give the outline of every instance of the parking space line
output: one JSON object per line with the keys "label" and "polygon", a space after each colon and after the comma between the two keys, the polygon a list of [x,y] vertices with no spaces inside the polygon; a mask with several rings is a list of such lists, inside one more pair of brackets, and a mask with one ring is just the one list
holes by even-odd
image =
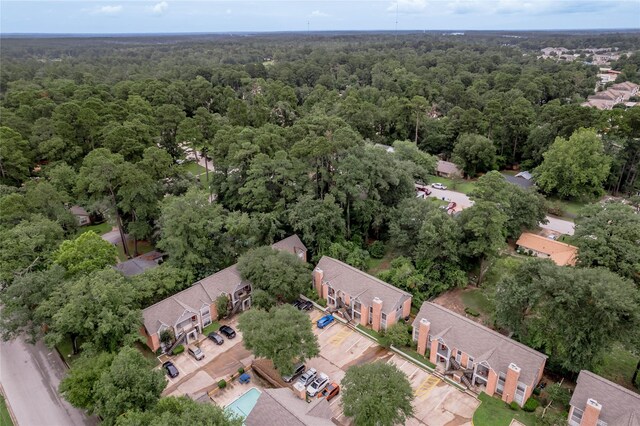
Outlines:
{"label": "parking space line", "polygon": [[330,329],[334,324],[335,326],[335,322],[333,323],[332,323],[324,328],[323,331],[318,334],[319,337],[321,335]]}
{"label": "parking space line", "polygon": [[188,358],[196,367],[198,369],[200,368],[200,364],[199,364],[192,359],[190,358],[192,357],[188,357]]}
{"label": "parking space line", "polygon": [[419,387],[415,389],[414,394],[419,400],[423,401],[440,381],[440,379],[433,375],[429,375],[425,380],[423,380]]}
{"label": "parking space line", "polygon": [[339,346],[347,337],[353,333],[353,331],[348,328],[343,328],[339,333],[335,335],[330,339],[330,343],[335,346]]}
{"label": "parking space line", "polygon": [[363,336],[360,336],[347,350],[346,348],[346,352],[349,352],[359,341],[363,339]]}

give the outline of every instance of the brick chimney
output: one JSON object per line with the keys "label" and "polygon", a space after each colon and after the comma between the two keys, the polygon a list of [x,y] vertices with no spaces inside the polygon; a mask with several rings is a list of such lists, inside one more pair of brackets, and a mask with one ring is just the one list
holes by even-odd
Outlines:
{"label": "brick chimney", "polygon": [[428,341],[428,336],[430,329],[430,322],[426,318],[422,318],[419,323],[418,337],[417,342],[417,351],[419,354],[424,356],[426,352]]}
{"label": "brick chimney", "polygon": [[377,332],[379,332],[381,328],[382,301],[382,300],[377,297],[375,297],[372,302],[373,312],[372,324],[372,328]]}
{"label": "brick chimney", "polygon": [[503,391],[502,400],[509,404],[513,401],[517,387],[520,373],[520,369],[515,363],[511,363],[508,368]]}
{"label": "brick chimney", "polygon": [[316,267],[313,272],[313,283],[317,293],[320,298],[323,298],[322,289],[323,271],[319,268]]}
{"label": "brick chimney", "polygon": [[585,408],[580,425],[583,426],[596,426],[599,419],[600,414],[602,406],[596,400],[592,399],[588,399]]}

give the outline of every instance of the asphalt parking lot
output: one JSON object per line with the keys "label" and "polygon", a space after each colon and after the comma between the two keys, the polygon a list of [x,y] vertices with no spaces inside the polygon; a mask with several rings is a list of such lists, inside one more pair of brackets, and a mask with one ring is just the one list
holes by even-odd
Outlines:
{"label": "asphalt parking lot", "polygon": [[[320,356],[306,361],[307,368],[313,367],[329,376],[330,380],[340,383],[349,367],[379,360],[394,364],[407,375],[414,391],[414,416],[407,421],[407,425],[451,426],[464,425],[472,425],[471,420],[479,402],[476,398],[465,393],[397,354],[380,346],[371,339],[339,322],[335,321],[324,329],[318,329],[315,323],[324,313],[315,309],[309,313],[320,348]],[[341,424],[350,424],[350,420],[343,415],[340,394],[329,402],[335,417]]]}

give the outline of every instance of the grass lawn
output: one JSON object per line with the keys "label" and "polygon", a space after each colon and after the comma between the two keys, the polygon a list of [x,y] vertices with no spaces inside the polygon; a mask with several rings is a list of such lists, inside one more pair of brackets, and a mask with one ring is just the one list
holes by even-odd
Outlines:
{"label": "grass lawn", "polygon": [[416,351],[412,349],[408,348],[395,348],[399,351],[403,353],[409,357],[419,361],[428,366],[435,369],[435,365],[434,364],[430,362],[429,358],[421,355]]}
{"label": "grass lawn", "polygon": [[359,324],[355,327],[357,328],[366,334],[372,337],[377,340],[378,339],[380,339],[381,335],[377,332],[373,330],[363,326],[360,324]]}
{"label": "grass lawn", "polygon": [[94,231],[97,235],[102,235],[112,230],[112,225],[106,222],[100,224],[81,227],[78,233],[78,235],[90,231]]}
{"label": "grass lawn", "polygon": [[553,197],[547,199],[554,204],[559,204],[563,212],[562,217],[569,219],[575,219],[583,208],[591,203],[588,202],[584,202],[573,200],[564,200]]}
{"label": "grass lawn", "polygon": [[474,426],[509,426],[512,420],[515,419],[528,426],[532,426],[536,424],[536,418],[534,414],[526,412],[520,409],[516,410],[512,410],[505,402],[497,398],[491,397],[484,392],[479,395],[481,403],[475,412],[473,418],[473,422]]}
{"label": "grass lawn", "polygon": [[65,360],[71,366],[75,360],[79,357],[79,353],[74,355],[72,354],[73,350],[72,342],[70,337],[66,337],[60,344],[55,347],[60,353]]}
{"label": "grass lawn", "polygon": [[13,426],[13,423],[9,414],[7,406],[5,400],[4,396],[0,395],[0,426]]}
{"label": "grass lawn", "polygon": [[476,182],[471,180],[457,179],[457,180],[441,177],[435,176],[431,176],[429,180],[429,184],[438,182],[443,184],[448,187],[449,190],[451,190],[467,194],[471,192],[475,188]]}
{"label": "grass lawn", "polygon": [[[145,241],[138,241],[138,255],[142,254],[147,253],[155,249],[149,242]],[[122,261],[128,260],[125,254],[123,249],[122,244],[117,244],[116,246],[118,254],[118,258]],[[134,240],[127,241],[130,254],[134,257]]]}
{"label": "grass lawn", "polygon": [[638,361],[638,357],[634,355],[619,344],[615,344],[605,355],[602,365],[594,370],[595,373],[638,393],[638,388],[633,387],[631,380]]}
{"label": "grass lawn", "polygon": [[155,353],[154,353],[150,350],[146,344],[139,342],[135,342],[134,347],[139,350],[142,355],[147,359],[152,362],[155,367],[159,364],[159,361]]}
{"label": "grass lawn", "polygon": [[486,294],[482,289],[478,289],[474,288],[467,291],[462,292],[461,299],[465,306],[481,314],[483,314],[489,317],[492,315],[495,310],[494,302],[488,298]]}
{"label": "grass lawn", "polygon": [[201,166],[195,162],[188,162],[183,164],[183,168],[195,176],[205,173],[205,167]]}
{"label": "grass lawn", "polygon": [[386,270],[390,268],[390,263],[397,257],[399,257],[399,254],[392,250],[388,250],[383,257],[384,258],[378,259],[370,258],[368,262],[368,267],[366,272],[371,275],[376,275],[380,272]]}
{"label": "grass lawn", "polygon": [[217,332],[220,326],[220,325],[216,320],[209,325],[204,328],[202,334],[207,335],[212,332]]}

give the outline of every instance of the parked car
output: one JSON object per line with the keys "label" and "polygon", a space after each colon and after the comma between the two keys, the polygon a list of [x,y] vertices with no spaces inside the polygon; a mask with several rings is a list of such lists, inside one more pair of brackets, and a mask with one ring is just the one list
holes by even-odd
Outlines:
{"label": "parked car", "polygon": [[301,306],[304,302],[302,299],[298,299],[293,302],[292,303],[293,306],[299,309],[301,309],[300,305]]}
{"label": "parked car", "polygon": [[320,373],[314,380],[311,384],[307,386],[307,394],[311,397],[315,397],[318,393],[322,392],[329,382],[329,378],[325,373]]}
{"label": "parked car", "polygon": [[307,311],[313,308],[313,303],[310,301],[304,301],[303,303],[298,306],[298,309]]}
{"label": "parked car", "polygon": [[320,329],[324,328],[334,321],[334,317],[333,316],[329,314],[321,318],[317,321],[317,325]]}
{"label": "parked car", "polygon": [[218,345],[222,345],[224,342],[223,338],[219,334],[215,332],[212,332],[208,334],[208,338],[214,342]]}
{"label": "parked car", "polygon": [[286,376],[282,376],[282,379],[287,383],[291,383],[294,379],[305,371],[305,366],[303,363],[299,363],[294,366],[293,374]]}
{"label": "parked car", "polygon": [[178,376],[179,372],[175,366],[171,361],[167,361],[162,365],[166,372],[169,377],[174,378]]}
{"label": "parked car", "polygon": [[205,355],[199,347],[188,347],[187,351],[189,355],[190,355],[195,359],[199,361],[205,357]]}
{"label": "parked car", "polygon": [[447,188],[446,186],[441,183],[432,183],[431,186],[436,189],[442,190],[446,190]]}
{"label": "parked car", "polygon": [[226,338],[231,339],[233,339],[236,335],[236,333],[234,329],[226,325],[224,325],[219,328],[219,332],[223,334]]}
{"label": "parked car", "polygon": [[315,368],[311,368],[302,374],[298,380],[299,383],[306,387],[307,386],[313,382],[317,374],[317,372]]}
{"label": "parked car", "polygon": [[340,386],[337,383],[333,382],[329,384],[325,387],[325,388],[318,396],[318,398],[326,398],[328,401],[337,396],[340,390]]}

